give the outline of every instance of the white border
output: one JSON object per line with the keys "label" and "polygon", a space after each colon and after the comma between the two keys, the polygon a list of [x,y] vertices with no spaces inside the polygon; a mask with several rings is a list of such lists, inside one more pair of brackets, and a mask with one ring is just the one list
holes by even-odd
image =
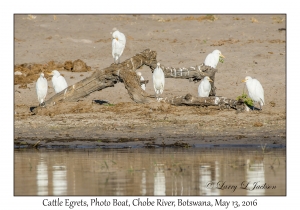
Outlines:
{"label": "white border", "polygon": [[[27,14],[36,13],[142,13],[170,13],[174,14],[183,13],[206,13],[210,14],[225,13],[287,13],[287,19],[287,99],[293,97],[293,101],[287,100],[287,117],[288,121],[287,134],[287,176],[287,197],[258,197],[259,205],[255,208],[260,209],[270,209],[274,207],[283,209],[289,206],[297,207],[297,203],[296,190],[298,190],[298,181],[296,178],[298,170],[298,161],[299,156],[296,156],[300,139],[299,140],[297,129],[299,129],[298,111],[299,93],[298,81],[300,71],[298,62],[299,60],[299,29],[300,17],[297,5],[289,2],[275,1],[236,1],[222,1],[218,0],[212,1],[168,1],[164,2],[155,0],[147,1],[138,0],[130,1],[110,1],[106,2],[102,1],[61,1],[54,0],[50,1],[8,1],[2,2],[1,15],[1,59],[4,64],[1,69],[1,81],[0,85],[1,93],[1,130],[5,132],[1,139],[3,144],[1,146],[1,169],[2,175],[0,180],[1,192],[1,209],[15,209],[15,207],[20,207],[20,209],[42,209],[41,203],[44,197],[13,197],[13,104],[13,76],[12,72],[13,64],[13,14],[18,13],[23,13]],[[252,200],[257,197],[220,197],[225,200]],[[213,200],[218,197],[201,197],[198,199]],[[169,200],[176,199],[176,197],[161,197]],[[81,197],[63,197],[73,199]],[[83,197],[85,199],[91,199],[88,197]],[[134,199],[134,197],[129,197],[129,199]]]}

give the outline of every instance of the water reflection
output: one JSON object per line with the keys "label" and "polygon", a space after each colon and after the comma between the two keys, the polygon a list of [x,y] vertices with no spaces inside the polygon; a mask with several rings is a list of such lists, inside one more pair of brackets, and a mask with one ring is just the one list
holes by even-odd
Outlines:
{"label": "water reflection", "polygon": [[185,195],[286,195],[286,154],[285,149],[271,149],[263,154],[260,150],[232,149],[216,149],[180,148],[178,149],[108,149],[74,150],[15,150],[14,191],[15,195],[116,195],[120,196],[129,195],[161,195],[172,195],[176,196]]}
{"label": "water reflection", "polygon": [[47,166],[45,162],[39,162],[37,166],[37,171],[36,169],[37,174],[36,178],[37,186],[38,189],[37,190],[38,195],[48,195],[48,173]]}
{"label": "water reflection", "polygon": [[164,164],[156,164],[154,172],[154,195],[158,195],[162,196],[163,195],[167,195],[165,193],[166,188],[164,169]]}
{"label": "water reflection", "polygon": [[66,194],[67,188],[67,175],[66,166],[52,166],[53,180],[53,194],[56,195],[62,195]]}
{"label": "water reflection", "polygon": [[[67,191],[67,172],[66,168],[63,164],[50,166],[48,165],[47,156],[50,154],[44,153],[39,153],[40,158],[39,159],[36,168],[36,179],[37,191],[37,195],[65,195]],[[51,169],[48,168],[51,167]]]}
{"label": "water reflection", "polygon": [[252,187],[254,183],[260,184],[264,184],[265,182],[265,178],[264,165],[262,161],[260,162],[253,162],[249,159],[247,159],[247,166],[246,175],[247,183],[251,184],[250,185],[249,188],[250,190],[247,190],[247,195],[263,195],[265,194],[265,190],[264,188],[262,189],[251,190]]}
{"label": "water reflection", "polygon": [[198,177],[200,178],[199,183],[200,194],[205,195],[219,195],[219,191],[217,187],[209,187],[207,186],[211,183],[217,184],[218,180],[216,175],[216,171],[220,169],[218,169],[218,164],[213,165],[215,166],[211,166],[211,165],[206,163],[200,166],[199,171],[200,176]]}
{"label": "water reflection", "polygon": [[142,173],[141,186],[141,195],[144,195],[142,196],[146,195],[147,191],[146,184],[146,172],[144,169]]}

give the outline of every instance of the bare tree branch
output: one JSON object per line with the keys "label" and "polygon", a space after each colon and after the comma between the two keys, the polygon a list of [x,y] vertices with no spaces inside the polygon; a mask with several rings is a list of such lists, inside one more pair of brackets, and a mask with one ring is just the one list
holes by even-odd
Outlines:
{"label": "bare tree branch", "polygon": [[180,68],[166,67],[162,65],[161,66],[161,67],[164,72],[166,78],[185,79],[189,79],[189,81],[192,81],[197,82],[204,78],[205,76],[209,76],[213,81],[211,84],[211,91],[209,95],[211,96],[215,96],[216,94],[214,83],[215,78],[215,74],[218,70],[213,68],[209,66],[206,66],[203,64],[199,65],[198,65],[186,68],[184,67]]}
{"label": "bare tree branch", "polygon": [[111,66],[101,70],[96,70],[91,76],[84,79],[70,86],[62,92],[58,93],[46,101],[45,104],[46,106],[53,105],[58,102],[67,101],[78,101],[79,99],[88,95],[95,91],[98,91],[108,87],[112,87],[118,82],[124,82],[126,88],[129,94],[133,100],[139,103],[144,103],[149,100],[145,97],[149,95],[145,92],[138,92],[134,89],[140,89],[140,82],[134,71],[144,65],[152,66],[156,66],[156,52],[147,49],[142,52],[137,54],[131,58],[126,60],[119,64],[111,64]]}
{"label": "bare tree branch", "polygon": [[[77,101],[82,98],[85,97],[95,91],[98,91],[108,87],[113,87],[118,82],[123,82],[131,99],[137,103],[147,103],[155,101],[154,95],[150,95],[141,88],[141,84],[149,83],[146,81],[140,81],[140,80],[136,73],[137,69],[144,65],[148,65],[153,72],[157,65],[156,56],[156,52],[149,49],[147,49],[142,52],[137,54],[131,58],[119,64],[112,64],[108,67],[101,70],[97,70],[90,76],[70,86],[61,92],[56,94],[45,102],[45,106],[52,106],[59,102],[70,101]],[[161,101],[178,106],[218,106],[221,108],[233,108],[242,111],[244,110],[244,102],[222,97],[216,97],[214,84],[212,84],[212,90],[210,94],[213,97],[207,97],[203,98],[199,97],[195,97],[190,94],[183,96],[176,96],[174,97],[161,99]],[[161,66],[166,78],[185,79],[196,82],[202,79],[206,76],[208,76],[214,81],[217,70],[202,64],[186,68],[177,68]]]}
{"label": "bare tree branch", "polygon": [[165,98],[161,100],[167,103],[178,106],[184,106],[182,105],[189,106],[218,106],[221,108],[219,109],[227,108],[231,108],[235,109],[239,111],[243,111],[245,110],[245,106],[243,101],[242,100],[236,101],[238,100],[231,99],[224,97],[216,97],[218,96],[210,97],[195,97],[190,94],[188,94],[184,96],[177,96],[169,98]]}

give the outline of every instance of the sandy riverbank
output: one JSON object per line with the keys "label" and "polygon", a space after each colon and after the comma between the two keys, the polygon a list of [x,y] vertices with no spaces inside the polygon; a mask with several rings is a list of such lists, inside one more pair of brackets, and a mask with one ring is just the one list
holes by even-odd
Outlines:
{"label": "sandy riverbank", "polygon": [[[213,145],[286,145],[286,31],[277,29],[286,28],[285,15],[218,15],[214,16],[196,15],[56,15],[38,15],[34,17],[25,15],[15,15],[15,65],[26,64],[40,64],[40,70],[54,68],[51,64],[55,63],[60,65],[55,66],[65,77],[70,86],[92,74],[93,71],[105,68],[113,62],[111,51],[111,28],[116,27],[127,36],[127,44],[120,61],[127,59],[148,48],[157,51],[157,60],[164,65],[175,67],[187,67],[202,63],[207,54],[218,48],[226,58],[224,63],[219,63],[215,81],[218,95],[234,99],[243,92],[244,84],[240,81],[248,75],[258,79],[264,87],[266,103],[262,112],[247,112],[238,114],[233,110],[220,110],[216,107],[177,107],[162,103],[138,104],[131,101],[123,84],[119,83],[112,87],[95,92],[78,102],[60,104],[51,108],[46,108],[35,116],[30,112],[30,108],[38,105],[35,87],[35,82],[39,75],[39,70],[30,76],[30,72],[21,72],[22,76],[15,76],[14,97],[14,134],[15,142],[25,141],[31,144],[40,140],[40,145],[78,145],[82,144],[98,146],[121,145],[161,146],[165,145],[190,146],[202,144]],[[199,83],[167,78],[163,97],[191,94],[196,96]],[[73,61],[80,59],[91,67],[91,71],[79,72],[66,71],[63,64],[67,61]],[[151,70],[146,66],[138,70],[150,81],[146,88],[147,92],[154,93]],[[46,100],[54,95],[50,76],[48,79],[49,88]],[[110,105],[94,103],[93,100],[107,100]]]}

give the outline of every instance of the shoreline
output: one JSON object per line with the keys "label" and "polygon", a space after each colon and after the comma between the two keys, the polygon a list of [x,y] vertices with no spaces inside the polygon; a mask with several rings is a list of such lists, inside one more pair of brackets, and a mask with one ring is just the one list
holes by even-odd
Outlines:
{"label": "shoreline", "polygon": [[278,130],[255,132],[241,132],[236,129],[235,131],[229,132],[225,135],[215,135],[210,132],[206,134],[202,135],[201,134],[195,135],[188,133],[184,133],[175,135],[170,133],[147,135],[132,133],[130,135],[122,136],[117,133],[107,132],[100,137],[90,132],[88,137],[83,135],[81,137],[60,135],[56,132],[57,136],[39,137],[28,133],[28,136],[19,136],[14,138],[14,147],[17,148],[64,148],[83,149],[87,148],[91,149],[98,148],[161,148],[170,147],[174,148],[178,147],[189,148],[191,147],[196,148],[215,148],[213,147],[223,148],[286,148],[286,133],[284,129]]}

